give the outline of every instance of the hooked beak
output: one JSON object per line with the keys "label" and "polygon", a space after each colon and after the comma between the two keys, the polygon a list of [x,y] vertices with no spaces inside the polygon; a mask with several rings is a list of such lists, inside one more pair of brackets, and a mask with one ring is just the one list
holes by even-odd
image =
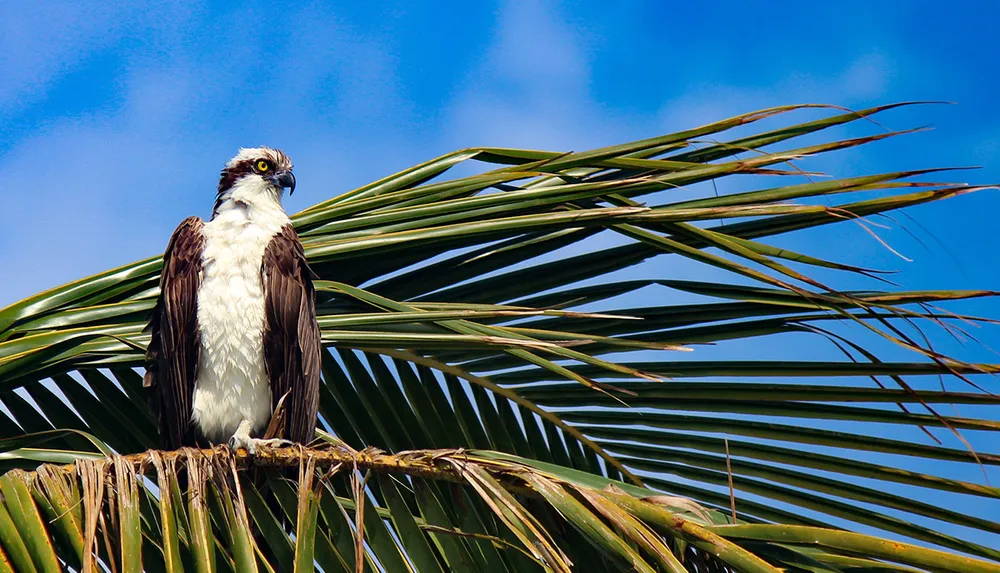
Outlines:
{"label": "hooked beak", "polygon": [[296,181],[292,171],[281,171],[274,174],[270,179],[273,184],[281,188],[285,188],[289,189],[289,196],[295,191]]}

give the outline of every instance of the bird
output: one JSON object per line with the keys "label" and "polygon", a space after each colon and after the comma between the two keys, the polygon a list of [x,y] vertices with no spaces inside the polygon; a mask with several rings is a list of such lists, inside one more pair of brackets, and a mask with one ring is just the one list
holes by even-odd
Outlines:
{"label": "bird", "polygon": [[151,335],[147,353],[144,386],[152,388],[152,401],[157,412],[162,447],[169,450],[225,444],[255,455],[259,446],[275,447],[309,443],[314,436],[318,411],[322,345],[316,314],[314,275],[307,262],[302,245],[281,203],[285,189],[292,195],[296,182],[290,158],[277,148],[243,148],[222,168],[211,219],[206,222],[196,215],[183,220],[171,236],[163,258],[159,295],[147,327]]}

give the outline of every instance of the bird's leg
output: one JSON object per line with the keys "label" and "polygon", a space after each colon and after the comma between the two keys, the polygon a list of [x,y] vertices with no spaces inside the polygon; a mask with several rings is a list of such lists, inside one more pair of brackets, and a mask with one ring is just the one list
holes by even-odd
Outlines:
{"label": "bird's leg", "polygon": [[234,450],[242,448],[247,450],[248,455],[255,455],[258,446],[270,447],[274,448],[279,447],[286,447],[292,445],[291,441],[277,438],[273,439],[259,439],[250,437],[250,431],[252,426],[250,421],[244,419],[240,424],[229,441],[230,447]]}

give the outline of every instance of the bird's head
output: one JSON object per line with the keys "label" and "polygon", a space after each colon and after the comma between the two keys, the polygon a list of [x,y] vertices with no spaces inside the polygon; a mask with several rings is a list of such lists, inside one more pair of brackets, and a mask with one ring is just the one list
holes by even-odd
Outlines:
{"label": "bird's head", "polygon": [[228,162],[222,170],[218,190],[220,197],[238,186],[241,194],[252,195],[257,193],[280,197],[283,189],[289,189],[289,195],[294,191],[296,182],[293,174],[291,159],[280,150],[266,147],[241,148],[238,154]]}

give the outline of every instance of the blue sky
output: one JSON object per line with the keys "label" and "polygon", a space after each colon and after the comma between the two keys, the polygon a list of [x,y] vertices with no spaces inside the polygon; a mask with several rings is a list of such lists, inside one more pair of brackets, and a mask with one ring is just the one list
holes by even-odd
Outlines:
{"label": "blue sky", "polygon": [[[478,144],[573,150],[652,135],[771,105],[815,101],[855,107],[906,99],[958,101],[959,105],[930,107],[886,117],[887,126],[898,128],[933,124],[937,131],[838,160],[839,172],[933,165],[986,165],[975,181],[998,181],[1000,118],[994,109],[1000,71],[993,61],[999,50],[987,40],[998,10],[988,7],[943,13],[936,3],[839,3],[837,8],[805,9],[801,3],[770,3],[767,15],[739,3],[720,2],[711,14],[688,3],[649,2],[556,4],[547,2],[459,3],[446,10],[390,2],[361,10],[314,2],[287,9],[260,3],[151,2],[141,11],[111,3],[35,2],[7,13],[0,26],[0,61],[6,79],[0,83],[0,149],[7,186],[0,218],[0,257],[9,267],[34,271],[8,274],[0,287],[0,306],[56,284],[158,252],[177,221],[190,214],[208,215],[219,166],[241,146],[265,144],[283,147],[294,158],[301,187],[287,205],[290,212],[414,163],[462,147]],[[993,197],[965,198],[973,217],[961,226],[929,221],[936,237],[960,229],[968,244],[989,245],[988,207]],[[976,249],[958,254],[967,272],[981,287],[992,271],[978,268]]]}
{"label": "blue sky", "polygon": [[[55,285],[160,252],[178,221],[191,214],[209,216],[219,167],[241,146],[270,145],[283,148],[294,158],[299,186],[285,206],[292,212],[402,168],[458,148],[485,145],[574,150],[656,135],[771,105],[818,101],[856,108],[902,100],[947,100],[959,105],[922,107],[891,113],[882,122],[895,129],[931,124],[936,130],[848,152],[812,165],[839,175],[934,166],[981,165],[985,168],[957,176],[975,183],[1000,183],[999,50],[993,40],[1000,4],[970,2],[948,11],[938,2],[752,3],[719,1],[704,9],[695,2],[475,2],[442,4],[301,2],[290,8],[255,2],[145,2],[141,10],[113,3],[35,2],[8,9],[0,23],[0,154],[4,173],[0,215],[0,306]],[[887,241],[915,261],[908,264],[850,225],[789,238],[796,249],[867,266],[902,269],[896,279],[908,288],[996,288],[1000,279],[995,261],[997,194],[986,192],[910,213],[922,226],[900,220],[928,245],[926,249],[902,230],[885,230]],[[728,355],[763,356],[776,350],[749,343],[727,346]],[[996,354],[972,347],[964,357],[997,362]],[[995,306],[976,302],[962,308],[995,315]],[[995,332],[982,334],[985,343],[1000,349]],[[983,481],[977,469],[959,477]],[[988,450],[985,437],[971,438]]]}

